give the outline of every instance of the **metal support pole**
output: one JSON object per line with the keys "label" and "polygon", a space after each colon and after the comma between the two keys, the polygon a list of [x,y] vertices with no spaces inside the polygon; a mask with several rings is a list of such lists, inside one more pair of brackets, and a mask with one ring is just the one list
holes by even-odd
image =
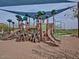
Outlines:
{"label": "metal support pole", "polygon": [[54,35],[55,32],[55,22],[54,24],[55,20],[54,15],[53,17],[53,27],[52,25],[53,29],[53,31],[52,29]]}
{"label": "metal support pole", "polygon": [[48,31],[48,20],[47,18],[46,30],[46,36],[49,36],[47,35]]}
{"label": "metal support pole", "polygon": [[79,37],[79,1],[78,3],[78,39]]}

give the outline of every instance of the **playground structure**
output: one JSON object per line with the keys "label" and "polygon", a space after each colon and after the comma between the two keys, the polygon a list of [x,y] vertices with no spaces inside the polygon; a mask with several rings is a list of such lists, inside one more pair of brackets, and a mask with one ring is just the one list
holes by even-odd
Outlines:
{"label": "playground structure", "polygon": [[[14,29],[12,30],[11,28],[8,34],[8,32],[4,33],[5,34],[1,36],[4,36],[1,38],[2,40],[0,40],[0,59],[2,58],[3,59],[3,58],[6,59],[20,59],[18,58],[24,59],[22,58],[27,59],[33,59],[31,58],[36,59],[78,59],[79,57],[79,45],[78,47],[79,41],[78,43],[79,39],[79,38],[75,37],[74,35],[74,37],[70,36],[66,36],[62,37],[61,40],[59,40],[60,38],[56,37],[55,35],[59,34],[58,33],[58,31],[60,31],[59,35],[63,34],[62,33],[61,31],[65,32],[63,31],[67,30],[65,28],[62,30],[63,27],[61,26],[59,27],[62,27],[57,30],[56,29],[56,25],[55,27],[56,21],[55,19],[51,19],[55,22],[49,23],[49,19],[52,15],[53,16],[53,18],[55,13],[51,15],[50,16],[50,11],[49,13],[47,12],[45,12],[49,14],[45,14],[45,16],[49,16],[50,17],[46,17],[44,20],[46,20],[46,23],[43,22],[43,21],[42,17],[36,17],[38,18],[32,17],[36,15],[36,11],[34,14],[32,13],[22,12],[21,13],[17,11],[3,10],[4,11],[13,12],[11,13],[20,14],[15,17],[18,19],[16,19],[18,22],[18,28],[14,28],[13,27],[15,27],[14,24],[13,24],[12,28]],[[31,19],[29,18],[36,18],[34,19],[38,21],[34,22],[31,26]],[[56,12],[57,15],[59,13],[64,11],[62,11],[58,12],[58,10],[56,10],[57,14]],[[78,30],[79,28],[79,20],[78,21]],[[23,1],[25,0],[20,0],[21,2],[24,1],[24,2],[28,0]],[[54,2],[57,0],[48,0],[50,1],[54,1]],[[78,31],[78,37],[79,37],[79,29]],[[61,10],[67,10],[68,8],[64,9]],[[26,16],[25,17],[25,19],[23,19],[24,17],[21,16],[25,16],[24,15]],[[3,40],[7,40],[8,41],[1,41]],[[79,2],[78,4],[78,9],[79,7]],[[63,22],[57,21],[58,22],[62,23]],[[5,0],[1,1],[3,2]],[[8,2],[10,0],[6,1]],[[28,3],[27,1],[26,5]],[[25,15],[26,14],[27,13],[28,15]],[[66,0],[61,0],[64,1]],[[78,13],[79,15],[79,10]],[[43,1],[41,0],[39,0],[41,1]],[[58,0],[57,2],[59,2]],[[79,19],[79,17],[77,18]],[[44,23],[45,25],[43,25]],[[60,25],[62,25],[61,23]],[[43,0],[44,1],[46,0]],[[5,3],[4,4],[5,6]],[[16,4],[17,6],[17,3]],[[25,24],[24,22],[25,21]],[[37,24],[34,24],[35,23]],[[46,28],[43,28],[44,27]],[[49,46],[50,45],[52,46]]]}
{"label": "playground structure", "polygon": [[[18,21],[18,30],[15,31],[4,38],[1,39],[7,39],[10,38],[11,40],[12,38],[16,39],[16,41],[28,41],[29,40],[29,41],[33,41],[34,42],[38,41],[39,42],[41,41],[46,43],[49,44],[49,43],[55,44],[55,45],[59,45],[60,40],[58,40],[54,36],[53,34],[54,34],[54,27],[56,27],[54,26],[54,22],[50,24],[50,23],[48,23],[48,18],[45,19],[47,20],[47,23],[46,23],[46,30],[44,31],[42,30],[42,21],[44,21],[42,20],[42,17],[38,17],[36,18],[38,20],[38,22],[36,22],[36,25],[34,25],[33,27],[30,27],[30,19],[29,22],[27,21],[27,17],[25,17],[25,20],[22,19],[22,17],[19,16],[16,16]],[[47,12],[49,14],[49,17],[53,16],[53,21],[54,21],[54,15],[58,14],[68,9],[72,8],[73,6],[72,7],[68,7],[68,8],[60,9],[60,10],[53,10],[52,13],[49,11],[49,12]],[[16,11],[10,11],[10,10],[0,9],[1,10],[3,11],[11,12],[11,13],[19,14],[19,15],[23,15],[24,16],[25,14],[30,14],[30,16],[28,17],[35,18],[35,17],[33,17],[33,14],[34,14],[34,16],[36,15],[36,13],[27,13],[27,12],[16,12]],[[61,2],[71,2],[71,1],[61,1]],[[26,21],[26,23],[25,24],[23,23],[23,21]],[[57,1],[53,1],[54,3],[57,3]],[[26,28],[23,28],[24,24]],[[43,16],[45,13],[43,13],[43,14],[41,13]],[[41,16],[40,14],[38,16]],[[60,2],[58,2],[59,4]],[[25,15],[28,16],[28,15]],[[36,2],[37,3],[37,2]],[[17,5],[17,4],[16,4]],[[51,13],[51,14],[50,14]],[[47,14],[46,14],[47,15]]]}
{"label": "playground structure", "polygon": [[[54,21],[54,15],[58,14],[64,11],[73,7],[72,5],[71,7],[68,7],[60,10],[56,10],[59,11],[55,13],[55,9],[52,13],[48,12],[51,14],[53,14],[49,16],[49,14],[45,14],[45,12],[44,11],[40,11],[36,13],[34,13],[34,17],[30,17],[33,15],[31,14],[31,16],[27,15],[29,14],[30,14],[30,13],[26,14],[28,13],[23,13],[26,15],[22,18],[20,15],[16,15],[16,16],[18,23],[18,29],[12,33],[8,35],[1,39],[7,40],[5,39],[16,39],[16,41],[27,41],[38,42],[42,42],[40,41],[47,43],[48,44],[52,44],[58,46],[60,44],[60,40],[58,40],[58,39],[54,37],[54,32],[55,28],[54,30],[55,24],[54,23],[55,19]],[[37,24],[31,24],[34,26],[30,26],[30,19],[27,17],[35,18],[37,20],[36,23]],[[43,31],[42,24],[43,24],[43,20],[46,20],[46,26],[44,27],[46,27],[45,31]],[[48,18],[53,15],[53,21],[52,23],[49,23]],[[19,13],[21,12],[12,11],[4,10],[2,11],[7,11],[13,13]],[[25,24],[22,22],[25,21]],[[41,17],[43,16],[46,18]],[[25,29],[24,27],[25,25]]]}
{"label": "playground structure", "polygon": [[[32,17],[32,14],[29,16],[30,13],[24,13],[25,15],[26,16],[22,15],[24,16],[23,19],[20,15],[16,15],[16,16],[18,23],[18,29],[16,30],[12,33],[1,39],[6,39],[4,40],[9,39],[16,39],[17,43],[19,41],[27,41],[38,42],[42,42],[40,41],[47,43],[47,44],[51,44],[56,45],[56,46],[60,44],[60,40],[58,40],[58,39],[54,37],[54,31],[55,29],[54,22],[51,23],[50,24],[48,19],[49,17],[48,18],[49,14],[45,14],[43,11],[43,15],[42,12],[42,11],[39,13],[36,13],[35,13],[34,17]],[[60,11],[58,12],[53,14],[58,14],[64,11],[73,7],[73,6],[70,7],[68,7],[64,9],[58,10],[56,11]],[[36,24],[32,24],[32,26],[30,26],[30,20],[31,22],[30,18],[36,18],[34,19],[36,19],[36,23],[35,21]],[[45,23],[46,27],[45,25],[46,28],[43,32],[43,26],[42,28],[43,22],[43,20],[46,20],[46,25]],[[17,13],[21,13],[20,12],[12,11],[4,10],[2,11],[7,11],[13,13],[13,12]],[[44,17],[47,17],[43,19],[42,17],[44,14]],[[53,21],[56,21],[54,19],[53,17]],[[22,22],[25,21],[25,24]],[[54,13],[55,11],[56,10],[53,11]],[[38,16],[36,15],[38,14],[38,15]],[[41,14],[40,16],[39,14],[40,14]],[[25,29],[24,27],[25,25]],[[54,15],[53,16],[54,18]]]}
{"label": "playground structure", "polygon": [[[21,17],[19,16],[20,17],[17,16],[18,21],[19,19],[18,24],[18,29],[16,30],[12,33],[8,35],[1,39],[6,39],[4,40],[8,39],[11,40],[12,39],[16,39],[17,42],[24,41],[38,42],[42,42],[41,41],[46,43],[49,44],[51,43],[55,45],[59,45],[59,42],[61,41],[57,41],[55,37],[53,35],[53,24],[52,23],[48,23],[48,18],[45,20],[47,20],[46,23],[46,28],[44,32],[42,29],[42,19],[40,18],[37,19],[38,21],[35,26],[34,24],[31,28],[30,23],[31,22],[25,21],[25,24],[23,22]],[[23,26],[25,25],[25,29]]]}

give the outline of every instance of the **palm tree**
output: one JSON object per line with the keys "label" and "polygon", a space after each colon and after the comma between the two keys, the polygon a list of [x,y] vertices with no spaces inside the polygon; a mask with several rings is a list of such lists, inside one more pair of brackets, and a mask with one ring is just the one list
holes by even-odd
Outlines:
{"label": "palm tree", "polygon": [[14,30],[14,26],[15,22],[12,22],[13,28],[13,32]]}
{"label": "palm tree", "polygon": [[51,13],[51,14],[53,17],[53,34],[55,32],[54,27],[55,29],[55,25],[54,21],[55,23],[55,18],[54,17],[56,13],[56,10],[52,10]]}
{"label": "palm tree", "polygon": [[[25,21],[27,25],[27,17],[28,16],[27,13],[23,18],[23,21]],[[26,25],[26,30],[27,28],[27,27]]]}
{"label": "palm tree", "polygon": [[41,19],[44,23],[44,18],[45,16],[43,15],[47,14],[43,11],[38,11],[37,14],[37,19]]}
{"label": "palm tree", "polygon": [[16,19],[17,17],[19,20],[23,20],[22,19],[20,15],[16,15]]}
{"label": "palm tree", "polygon": [[18,26],[20,29],[20,21],[22,21],[22,20],[21,16],[17,15],[16,16],[18,22]]}
{"label": "palm tree", "polygon": [[27,21],[27,16],[29,15],[25,14],[24,18],[23,16],[23,21]]}
{"label": "palm tree", "polygon": [[38,11],[37,14],[38,21],[40,22],[40,40],[42,40],[42,26],[41,22],[42,20],[42,16],[46,14],[45,13],[44,11]]}
{"label": "palm tree", "polygon": [[10,30],[11,26],[10,27],[12,20],[10,19],[6,20],[9,22],[9,32],[10,34]]}

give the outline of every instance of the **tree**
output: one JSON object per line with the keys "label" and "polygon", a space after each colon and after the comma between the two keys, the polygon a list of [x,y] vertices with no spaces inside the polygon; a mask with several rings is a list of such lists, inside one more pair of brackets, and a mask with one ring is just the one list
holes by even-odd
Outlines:
{"label": "tree", "polygon": [[2,23],[0,23],[0,31],[5,30],[3,31],[8,31],[8,27],[9,28],[6,24]]}
{"label": "tree", "polygon": [[44,11],[38,11],[37,13],[37,17],[40,17],[46,14]]}
{"label": "tree", "polygon": [[10,27],[12,20],[10,19],[6,20],[9,22],[9,33],[10,31],[11,25]]}
{"label": "tree", "polygon": [[[28,14],[25,14],[25,16],[23,17],[23,21],[25,21],[25,24],[26,24],[26,29],[27,29],[27,24],[28,22],[27,21],[28,20],[27,18]],[[30,19],[29,19],[29,23],[30,23]],[[26,30],[26,31],[28,31]]]}
{"label": "tree", "polygon": [[42,26],[41,22],[42,20],[42,16],[46,14],[45,13],[44,11],[38,11],[37,14],[38,21],[40,22],[39,26],[40,24],[40,40],[42,40]]}
{"label": "tree", "polygon": [[43,23],[45,19],[45,14],[47,14],[43,11],[38,11],[37,14],[37,18],[42,19]]}
{"label": "tree", "polygon": [[45,14],[45,12],[43,11],[38,11],[37,14],[38,17]]}
{"label": "tree", "polygon": [[23,21],[27,21],[27,16],[29,15],[25,14],[24,18],[23,16]]}
{"label": "tree", "polygon": [[16,15],[16,17],[18,22],[18,26],[20,29],[20,21],[22,21],[22,17],[18,15]]}
{"label": "tree", "polygon": [[54,21],[55,23],[55,18],[54,17],[56,13],[56,10],[52,10],[51,13],[51,14],[53,17],[53,34],[55,30],[54,31],[55,25]]}
{"label": "tree", "polygon": [[22,18],[20,15],[16,15],[16,19],[17,18],[19,22],[20,20],[21,22]]}

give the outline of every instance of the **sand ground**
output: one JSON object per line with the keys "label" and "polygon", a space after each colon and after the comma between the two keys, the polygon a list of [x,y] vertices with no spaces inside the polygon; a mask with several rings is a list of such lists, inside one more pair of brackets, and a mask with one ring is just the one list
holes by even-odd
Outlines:
{"label": "sand ground", "polygon": [[49,45],[42,42],[38,43],[28,42],[30,41],[24,42],[15,42],[15,40],[11,40],[3,41],[0,40],[0,59],[79,59],[79,39],[74,37],[62,37],[62,40],[60,46],[58,47],[49,46]]}

